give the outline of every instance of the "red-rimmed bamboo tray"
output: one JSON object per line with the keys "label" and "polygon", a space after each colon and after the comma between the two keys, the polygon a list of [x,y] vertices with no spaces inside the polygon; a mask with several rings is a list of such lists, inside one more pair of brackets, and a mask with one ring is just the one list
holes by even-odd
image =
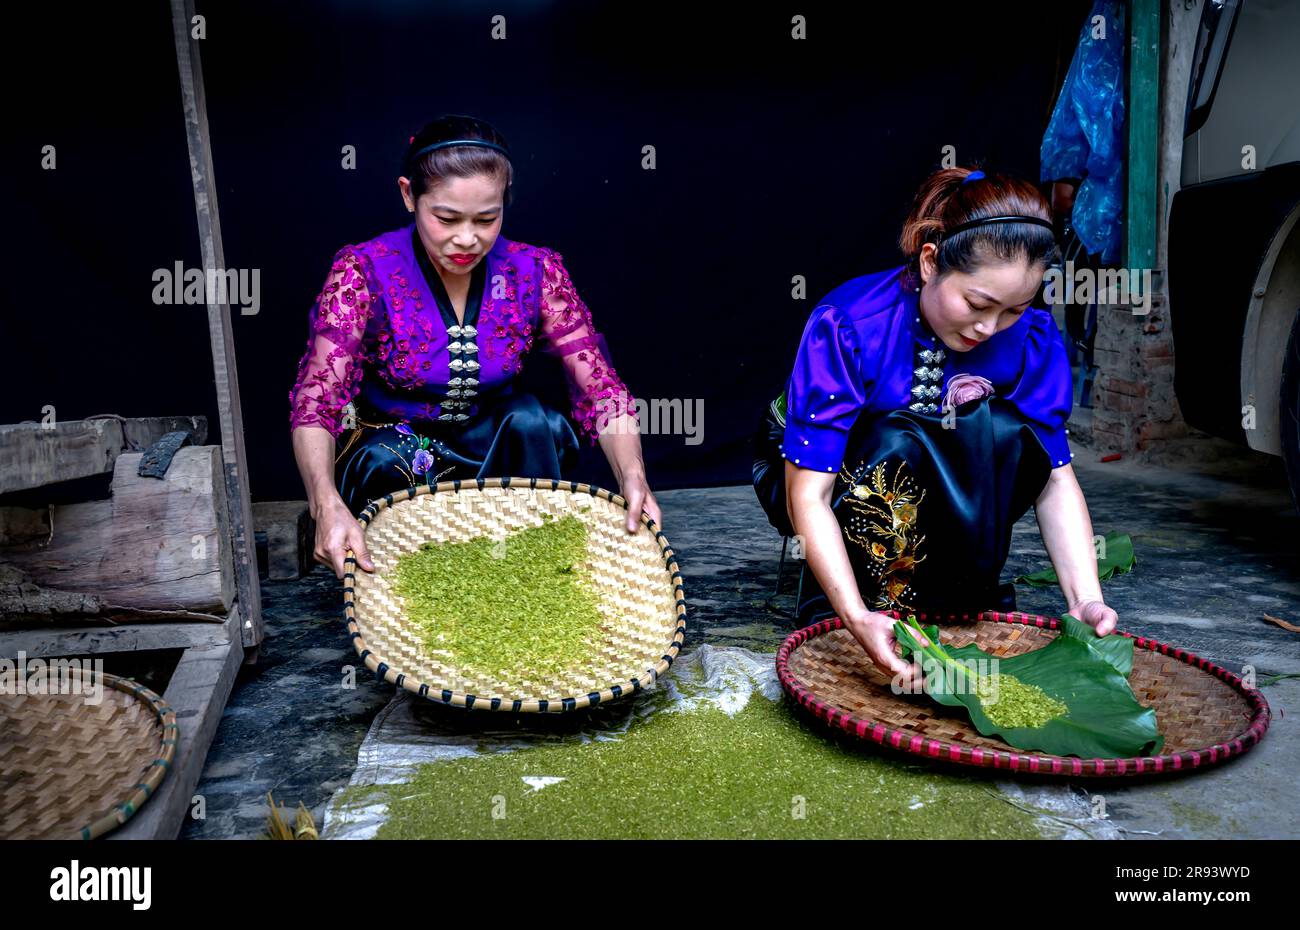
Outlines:
{"label": "red-rimmed bamboo tray", "polygon": [[[791,633],[777,652],[777,671],[784,691],[821,721],[852,736],[931,760],[1000,770],[1072,777],[1169,774],[1203,769],[1244,753],[1261,740],[1271,719],[1268,704],[1259,690],[1246,686],[1241,677],[1187,651],[1147,638],[1119,632],[1135,641],[1134,660],[1129,682],[1140,703],[1156,709],[1158,730],[1166,738],[1162,755],[1124,758],[1082,758],[1025,752],[978,733],[967,718],[921,695],[893,694],[889,675],[877,669],[839,618],[832,618]],[[915,615],[922,624],[938,624],[942,643],[958,647],[974,642],[994,656],[1011,656],[1042,647],[1056,635],[1059,619],[1030,614],[986,611],[973,614]],[[897,610],[885,613],[899,619]]]}

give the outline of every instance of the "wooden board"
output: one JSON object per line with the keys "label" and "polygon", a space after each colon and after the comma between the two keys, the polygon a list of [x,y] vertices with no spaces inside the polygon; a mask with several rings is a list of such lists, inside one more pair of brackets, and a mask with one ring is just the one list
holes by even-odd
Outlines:
{"label": "wooden board", "polygon": [[[260,587],[258,575],[241,403],[229,302],[210,299],[207,305],[209,331],[232,534],[237,587],[244,617],[242,632],[244,645],[251,648],[261,642],[263,631]],[[196,11],[195,0],[170,0],[174,42],[178,65],[200,245],[205,273],[226,269],[206,109],[206,99],[201,62],[201,41],[192,38],[191,30]]]}
{"label": "wooden board", "polygon": [[253,503],[253,518],[256,532],[265,534],[267,542],[267,557],[268,577],[273,580],[296,579],[311,571],[314,564],[312,553],[314,545],[314,522],[311,518],[307,501],[270,501]]}
{"label": "wooden board", "polygon": [[0,494],[110,472],[123,446],[123,433],[121,424],[115,420],[91,420],[48,424],[30,423],[0,425]]}
{"label": "wooden board", "polygon": [[123,451],[142,451],[170,431],[187,428],[196,435],[191,445],[204,445],[207,440],[207,419],[202,416],[177,416],[126,418],[105,415],[94,419],[57,422],[49,424],[29,423],[0,425],[0,493],[24,490],[112,471],[117,458]]}
{"label": "wooden board", "polygon": [[225,479],[220,447],[214,446],[180,448],[164,479],[142,478],[136,474],[141,453],[123,453],[115,463],[112,500],[52,506],[53,537],[47,546],[0,549],[0,557],[26,570],[35,584],[75,592],[95,593],[113,604],[158,609],[174,608],[226,612],[236,596]]}
{"label": "wooden board", "polygon": [[207,444],[207,418],[203,416],[167,416],[169,417],[129,418],[121,420],[125,444],[130,451],[143,451],[167,433],[177,430],[189,430],[195,435],[190,444],[198,447]]}
{"label": "wooden board", "polygon": [[226,623],[192,622],[149,622],[105,626],[51,627],[0,632],[0,658],[16,658],[21,653],[31,658],[194,647],[219,645],[230,642],[229,619]]}

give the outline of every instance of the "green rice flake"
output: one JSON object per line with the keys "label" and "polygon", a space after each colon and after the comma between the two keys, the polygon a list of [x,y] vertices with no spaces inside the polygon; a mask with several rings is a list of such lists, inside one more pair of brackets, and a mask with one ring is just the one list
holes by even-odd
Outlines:
{"label": "green rice flake", "polygon": [[543,513],[543,523],[501,539],[482,537],[464,542],[429,543],[398,558],[394,590],[404,600],[410,621],[420,631],[427,649],[469,674],[511,679],[551,677],[591,659],[600,641],[600,597],[584,570],[587,553],[588,527],[573,514],[557,518]]}
{"label": "green rice flake", "polygon": [[[640,718],[626,732],[601,739],[560,739],[528,749],[479,753],[469,757],[421,764],[407,783],[346,788],[339,798],[345,812],[382,802],[387,808],[379,839],[511,838],[528,839],[705,838],[1030,838],[1060,835],[1060,826],[1029,811],[991,799],[984,776],[942,771],[871,751],[855,741],[840,739],[797,717],[790,706],[754,694],[734,717],[708,705],[689,712],[658,712]],[[541,789],[537,782],[542,777],[553,783]]]}
{"label": "green rice flake", "polygon": [[1068,712],[1068,705],[1053,698],[1035,685],[1028,684],[1010,675],[998,674],[995,686],[988,677],[981,681],[976,690],[983,712],[993,723],[1002,728],[1037,728]]}

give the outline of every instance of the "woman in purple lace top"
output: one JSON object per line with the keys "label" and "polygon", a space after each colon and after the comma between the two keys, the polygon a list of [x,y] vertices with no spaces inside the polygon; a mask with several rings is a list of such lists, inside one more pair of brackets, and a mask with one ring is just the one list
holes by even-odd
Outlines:
{"label": "woman in purple lace top", "polygon": [[1070,614],[1108,634],[1118,617],[1102,600],[1087,506],[1073,471],[1065,426],[1071,409],[1072,381],[1063,339],[1049,311],[1030,306],[1048,266],[1057,256],[1049,205],[1034,185],[1018,178],[956,168],[937,171],[921,185],[899,241],[907,264],[851,280],[831,291],[811,313],[784,396],[774,402],[759,433],[754,485],[771,522],[786,535],[799,535],[812,577],[806,578],[798,615],[804,624],[837,614],[879,667],[910,682],[914,671],[894,655],[893,619],[882,611],[970,612],[1015,609],[1013,585],[999,583],[1014,524],[1032,504]]}
{"label": "woman in purple lace top", "polygon": [[609,362],[603,343],[557,252],[501,237],[503,210],[509,199],[513,172],[505,139],[486,122],[463,116],[443,116],[410,138],[399,187],[412,224],[340,250],[310,315],[310,335],[290,397],[293,446],[317,526],[315,556],[342,577],[345,550],[352,547],[363,570],[373,570],[356,515],[370,500],[414,485],[458,478],[497,477],[560,478],[575,462],[580,440],[567,419],[514,386],[526,358],[536,349],[561,360],[570,390],[573,420],[591,443],[599,442],[629,505],[628,532],[635,532],[642,509],[658,524],[661,514],[646,481],[633,399]]}

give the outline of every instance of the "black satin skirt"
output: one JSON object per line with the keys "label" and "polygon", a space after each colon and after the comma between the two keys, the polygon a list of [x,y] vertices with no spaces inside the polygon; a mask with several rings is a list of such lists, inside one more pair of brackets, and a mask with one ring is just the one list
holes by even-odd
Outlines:
{"label": "black satin skirt", "polygon": [[[832,491],[832,505],[862,597],[870,609],[957,613],[1015,609],[1014,584],[999,582],[1009,551],[1012,529],[1045,488],[1051,469],[1050,457],[1033,431],[1006,402],[994,396],[958,405],[950,428],[944,428],[942,415],[896,410],[883,415],[863,413],[851,431],[842,468]],[[761,423],[755,439],[754,487],[771,524],[784,535],[793,535],[785,505],[785,462],[779,451],[784,429],[770,410]],[[801,625],[816,622],[835,613],[811,571],[806,569],[797,615]]]}
{"label": "black satin skirt", "polygon": [[560,478],[577,464],[579,440],[566,416],[544,405],[532,395],[518,391],[485,405],[470,419],[458,422],[411,420],[404,431],[396,424],[371,421],[367,415],[358,416],[358,429],[351,432],[336,457],[334,481],[350,511],[357,515],[370,501],[409,487],[446,480],[498,477]]}

